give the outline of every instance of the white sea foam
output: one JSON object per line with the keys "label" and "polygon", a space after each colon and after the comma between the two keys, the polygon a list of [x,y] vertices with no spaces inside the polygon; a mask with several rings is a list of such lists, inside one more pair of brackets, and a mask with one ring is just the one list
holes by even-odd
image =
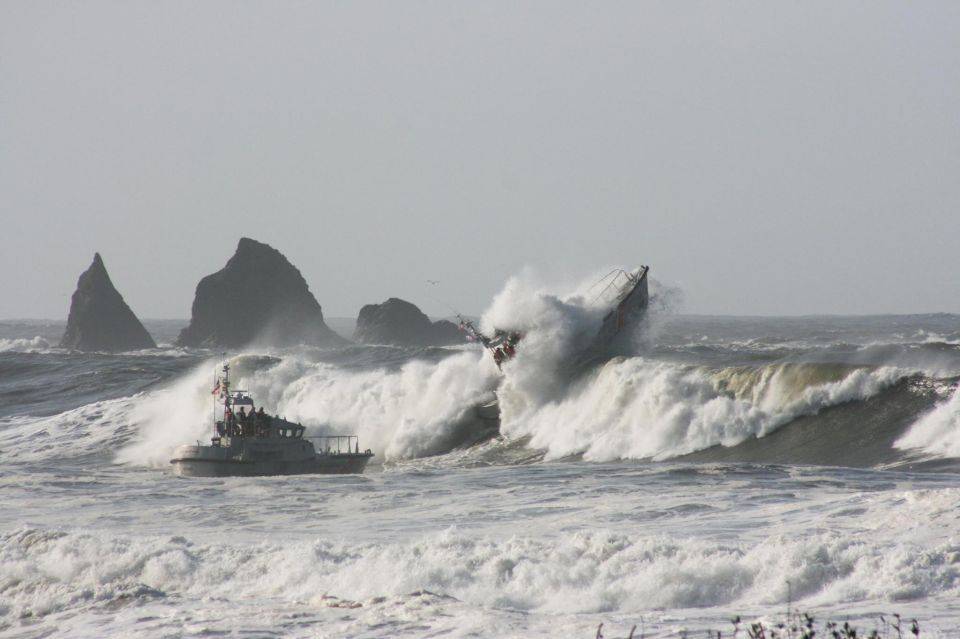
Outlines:
{"label": "white sea foam", "polygon": [[474,536],[452,529],[417,540],[360,544],[328,540],[244,545],[203,543],[182,537],[105,535],[91,532],[22,528],[4,535],[0,544],[0,583],[4,584],[7,617],[42,616],[61,610],[96,606],[139,591],[147,596],[210,600],[286,602],[320,606],[329,595],[372,605],[376,599],[426,590],[476,606],[551,614],[615,612],[634,615],[658,608],[684,609],[723,606],[779,605],[789,600],[820,606],[868,599],[903,600],[960,594],[956,576],[960,560],[954,543],[942,542],[927,546],[835,533],[813,533],[799,536],[773,535],[756,544],[723,543],[672,536],[635,536],[602,531],[577,532],[559,538],[520,536],[499,539]]}
{"label": "white sea foam", "polygon": [[40,336],[36,336],[32,338],[0,338],[0,352],[17,352],[32,353],[49,351],[52,347],[50,343],[44,338]]}
{"label": "white sea foam", "polygon": [[918,449],[938,457],[960,457],[960,387],[957,388],[948,400],[939,403],[931,410],[916,421],[900,439],[895,442],[895,446],[902,449]]}

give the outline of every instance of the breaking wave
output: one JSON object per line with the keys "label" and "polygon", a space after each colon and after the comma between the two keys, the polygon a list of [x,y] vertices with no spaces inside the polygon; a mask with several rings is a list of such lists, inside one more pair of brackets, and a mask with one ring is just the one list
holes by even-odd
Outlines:
{"label": "breaking wave", "polygon": [[8,339],[0,338],[0,352],[18,352],[27,353],[48,352],[53,347],[46,339],[40,336],[36,336],[32,338],[10,338]]}
{"label": "breaking wave", "polygon": [[79,459],[90,457],[110,458],[115,447],[133,439],[137,433],[134,417],[137,409],[137,403],[143,396],[136,396],[96,402],[49,417],[17,416],[0,419],[0,444],[5,460],[18,462],[48,459]]}
{"label": "breaking wave", "polygon": [[[762,437],[799,416],[812,414],[839,403],[867,399],[912,372],[906,369],[882,366],[847,366],[817,363],[799,364],[767,364],[716,369],[653,360],[640,356],[614,359],[585,376],[572,380],[563,367],[598,329],[604,308],[591,304],[581,292],[562,298],[532,287],[514,277],[494,301],[482,320],[488,331],[497,326],[520,330],[524,335],[516,358],[504,364],[504,377],[498,388],[502,434],[511,438],[528,437],[531,446],[547,451],[548,459],[579,454],[592,461],[619,459],[665,459],[717,445],[733,446],[751,437]],[[649,345],[663,318],[655,305],[636,332],[634,344],[641,354]]]}
{"label": "breaking wave", "polygon": [[[475,352],[460,352],[436,362],[413,360],[396,369],[354,372],[289,354],[281,359],[250,356],[234,358],[237,383],[281,416],[308,425],[312,434],[353,432],[383,460],[392,461],[442,454],[479,440],[491,426],[476,416],[477,405],[492,400],[499,381],[500,433],[509,439],[524,439],[531,448],[544,450],[550,459],[577,454],[593,461],[650,458],[660,460],[717,445],[732,446],[754,436],[761,437],[803,415],[812,415],[829,406],[869,398],[911,373],[897,368],[851,368],[806,364],[732,368],[716,371],[647,360],[639,357],[614,360],[559,392],[535,384],[533,390],[500,378],[490,362]],[[142,395],[126,411],[137,435],[120,453],[119,461],[163,466],[176,445],[209,436],[211,366],[202,366],[170,388]],[[77,423],[70,415],[52,419]]]}
{"label": "breaking wave", "polygon": [[940,403],[922,417],[894,444],[899,448],[908,450],[915,449],[934,456],[943,458],[960,457],[960,385],[953,392],[949,399]]}
{"label": "breaking wave", "polygon": [[510,393],[523,393],[514,387],[501,394],[502,432],[510,437],[531,436],[530,445],[547,450],[549,459],[580,453],[587,459],[597,461],[627,458],[661,460],[717,445],[734,446],[753,436],[762,437],[799,416],[815,414],[822,409],[843,402],[866,399],[905,376],[908,372],[896,368],[856,369],[841,375],[830,369],[837,379],[823,381],[824,367],[809,365],[771,365],[756,369],[737,369],[714,372],[695,367],[686,367],[634,358],[613,360],[570,389],[561,400],[537,403],[524,395],[518,402]]}

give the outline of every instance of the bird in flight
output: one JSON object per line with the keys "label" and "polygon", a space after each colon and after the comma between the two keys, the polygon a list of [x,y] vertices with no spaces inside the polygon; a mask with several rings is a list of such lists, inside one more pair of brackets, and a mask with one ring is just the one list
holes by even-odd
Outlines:
{"label": "bird in flight", "polygon": [[438,285],[440,281],[436,280],[429,280],[428,278],[427,282],[430,284],[434,285]]}

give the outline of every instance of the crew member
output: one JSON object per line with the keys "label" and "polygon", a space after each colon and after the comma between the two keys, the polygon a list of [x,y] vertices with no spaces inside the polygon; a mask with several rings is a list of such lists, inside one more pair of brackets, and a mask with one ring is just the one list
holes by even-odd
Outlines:
{"label": "crew member", "polygon": [[249,423],[247,414],[244,406],[241,406],[239,418],[240,424],[241,436],[246,437],[249,435]]}
{"label": "crew member", "polygon": [[262,406],[258,410],[256,414],[256,421],[257,435],[260,437],[265,437],[268,432],[267,421],[267,417]]}

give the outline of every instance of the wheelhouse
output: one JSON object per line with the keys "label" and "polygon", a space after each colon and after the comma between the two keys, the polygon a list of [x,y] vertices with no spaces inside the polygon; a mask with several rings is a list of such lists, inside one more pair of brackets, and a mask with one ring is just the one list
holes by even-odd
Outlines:
{"label": "wheelhouse", "polygon": [[276,431],[278,437],[282,438],[303,439],[303,435],[306,428],[301,425],[292,425],[277,426]]}

